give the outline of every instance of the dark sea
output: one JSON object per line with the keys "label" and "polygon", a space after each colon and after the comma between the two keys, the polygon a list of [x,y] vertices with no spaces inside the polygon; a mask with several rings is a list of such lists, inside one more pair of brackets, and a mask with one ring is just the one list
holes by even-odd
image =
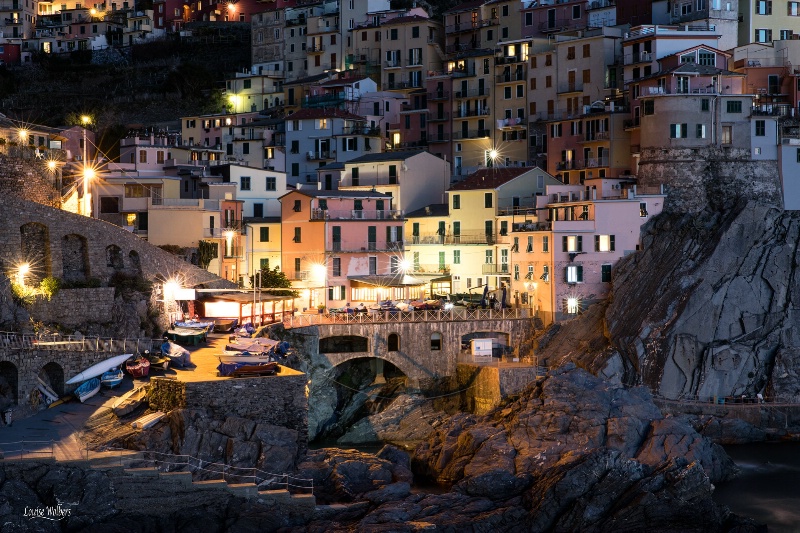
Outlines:
{"label": "dark sea", "polygon": [[759,443],[753,444],[724,446],[725,450],[741,470],[740,476],[733,481],[716,485],[714,496],[715,501],[727,505],[734,513],[750,517],[761,523],[768,525],[770,533],[800,532],[800,443]]}

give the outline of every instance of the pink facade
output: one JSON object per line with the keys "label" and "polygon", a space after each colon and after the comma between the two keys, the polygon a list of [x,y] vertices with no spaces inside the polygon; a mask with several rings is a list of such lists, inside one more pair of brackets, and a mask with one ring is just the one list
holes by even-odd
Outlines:
{"label": "pink facade", "polygon": [[387,213],[392,210],[391,196],[369,191],[327,191],[300,188],[281,197],[282,227],[282,266],[295,287],[301,290],[301,300],[309,307],[321,305],[328,307],[340,307],[347,303],[367,303],[378,298],[378,287],[373,281],[379,277],[389,277],[398,272],[403,254],[403,231],[404,219],[391,219]]}

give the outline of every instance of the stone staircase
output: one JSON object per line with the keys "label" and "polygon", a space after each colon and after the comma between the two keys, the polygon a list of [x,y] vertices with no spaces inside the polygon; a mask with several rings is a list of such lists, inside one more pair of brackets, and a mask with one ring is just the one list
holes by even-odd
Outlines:
{"label": "stone staircase", "polygon": [[223,480],[208,480],[194,481],[191,472],[162,472],[154,467],[144,467],[128,468],[123,463],[137,459],[139,455],[134,452],[130,454],[118,454],[94,457],[90,460],[70,461],[61,461],[76,466],[102,471],[110,478],[116,498],[115,507],[120,511],[136,512],[146,508],[153,515],[167,515],[181,508],[190,508],[218,503],[220,499],[230,495],[248,499],[256,499],[268,505],[277,505],[294,515],[312,518],[316,507],[316,500],[313,494],[293,494],[286,490],[260,490],[255,483],[228,483]]}

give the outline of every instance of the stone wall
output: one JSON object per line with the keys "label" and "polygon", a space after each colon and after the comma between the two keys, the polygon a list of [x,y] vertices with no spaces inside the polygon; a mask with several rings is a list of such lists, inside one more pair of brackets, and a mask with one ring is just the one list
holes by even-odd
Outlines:
{"label": "stone wall", "polygon": [[[194,266],[119,227],[103,221],[78,215],[36,203],[9,197],[0,197],[0,257],[7,274],[12,273],[16,265],[29,259],[23,255],[22,228],[27,224],[40,225],[45,235],[44,263],[31,264],[31,276],[39,278],[47,276],[76,278],[81,276],[98,278],[106,283],[115,273],[140,274],[149,279],[164,279],[177,276],[186,286],[203,285],[210,288],[235,287],[235,284]],[[121,254],[122,262],[116,261]]]}
{"label": "stone wall", "polygon": [[152,377],[150,380],[150,388],[148,394],[148,401],[151,408],[155,410],[166,412],[176,409],[181,409],[186,407],[186,383],[175,379],[171,379],[160,377]]}
{"label": "stone wall", "polygon": [[283,367],[282,372],[276,376],[227,379],[185,383],[185,409],[204,409],[209,413],[212,419],[221,420],[231,417],[238,417],[255,421],[259,423],[283,427],[297,431],[302,456],[307,446],[308,436],[308,401],[306,393],[307,376]]}
{"label": "stone wall", "polygon": [[782,188],[777,161],[761,160],[752,160],[750,150],[718,148],[688,149],[646,148],[642,150],[638,174],[638,184],[646,187],[664,184],[669,192],[664,211],[671,212],[696,212],[707,208],[724,209],[742,198],[753,197],[763,203],[778,207],[782,206]]}
{"label": "stone wall", "polygon": [[29,310],[32,317],[39,321],[47,323],[57,323],[65,326],[74,327],[88,322],[105,323],[111,321],[114,305],[115,289],[111,287],[100,287],[102,288],[61,289],[49,300],[45,297],[39,296]]}
{"label": "stone wall", "polygon": [[477,414],[485,414],[498,405],[502,399],[522,391],[537,378],[537,369],[533,367],[506,367],[484,366],[460,363],[457,370],[459,388],[467,388],[465,395],[465,404],[468,411]]}

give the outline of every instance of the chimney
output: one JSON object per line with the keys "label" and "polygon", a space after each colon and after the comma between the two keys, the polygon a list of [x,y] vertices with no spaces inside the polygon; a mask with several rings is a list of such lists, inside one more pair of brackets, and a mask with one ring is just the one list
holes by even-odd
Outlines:
{"label": "chimney", "polygon": [[426,206],[425,209],[426,216],[431,214],[431,211],[430,206]]}

